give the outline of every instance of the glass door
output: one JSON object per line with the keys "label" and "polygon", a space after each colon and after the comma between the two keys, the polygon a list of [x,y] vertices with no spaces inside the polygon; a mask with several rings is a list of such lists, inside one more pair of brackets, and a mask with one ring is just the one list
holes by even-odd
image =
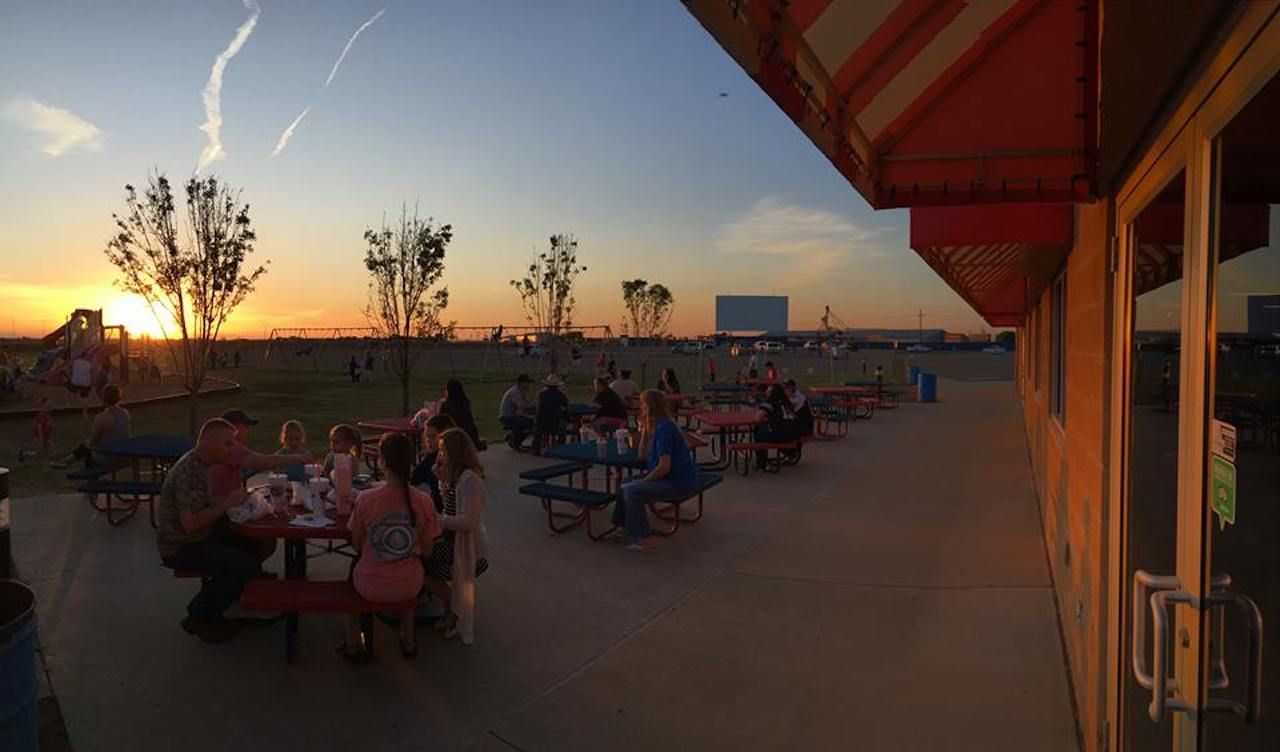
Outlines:
{"label": "glass door", "polygon": [[1129,226],[1130,334],[1125,505],[1125,554],[1128,622],[1124,634],[1133,636],[1125,645],[1125,678],[1122,705],[1122,748],[1134,752],[1168,752],[1172,747],[1174,720],[1168,712],[1153,718],[1150,708],[1155,682],[1153,671],[1172,673],[1170,662],[1174,655],[1168,642],[1158,651],[1151,646],[1151,619],[1146,603],[1153,590],[1168,585],[1177,568],[1179,520],[1178,476],[1183,340],[1184,241],[1186,174],[1184,169],[1169,180]]}
{"label": "glass door", "polygon": [[1208,752],[1273,752],[1280,749],[1280,134],[1280,80],[1279,76],[1261,89],[1224,129],[1213,144],[1214,193],[1211,208],[1210,333],[1208,443],[1205,474],[1203,532],[1207,550],[1201,589],[1209,595],[1201,611],[1201,663],[1206,677],[1200,698],[1199,748]]}

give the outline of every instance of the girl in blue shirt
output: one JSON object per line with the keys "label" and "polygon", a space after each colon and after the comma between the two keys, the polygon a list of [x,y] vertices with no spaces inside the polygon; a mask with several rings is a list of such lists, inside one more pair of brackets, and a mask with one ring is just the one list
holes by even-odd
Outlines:
{"label": "girl in blue shirt", "polygon": [[647,507],[652,503],[685,499],[696,491],[697,469],[691,453],[678,426],[670,415],[667,401],[662,393],[656,390],[646,390],[640,394],[640,456],[647,461],[647,473],[640,479],[624,483],[621,488],[621,498],[614,508],[613,523],[624,528],[630,551],[650,551],[656,549],[656,543],[651,536]]}

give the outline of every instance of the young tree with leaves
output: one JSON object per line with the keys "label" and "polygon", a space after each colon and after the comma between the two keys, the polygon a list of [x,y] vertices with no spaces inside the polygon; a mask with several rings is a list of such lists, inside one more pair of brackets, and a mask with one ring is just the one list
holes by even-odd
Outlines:
{"label": "young tree with leaves", "polygon": [[443,323],[441,316],[448,303],[447,287],[432,290],[444,274],[446,250],[454,235],[451,224],[434,225],[434,218],[420,220],[416,207],[412,213],[402,206],[401,218],[393,227],[384,220],[380,229],[367,229],[363,236],[366,242],[365,265],[370,273],[366,316],[388,345],[390,365],[402,387],[402,414],[409,415],[409,390],[410,378],[420,350],[419,341],[426,339],[445,339],[452,335],[453,323]]}
{"label": "young tree with leaves", "polygon": [[132,185],[126,185],[126,211],[124,216],[112,214],[118,230],[104,251],[119,273],[118,286],[145,299],[157,318],[189,399],[188,430],[195,432],[197,396],[205,379],[210,351],[230,313],[250,294],[266,269],[265,265],[254,267],[247,261],[257,239],[249,215],[249,205],[240,203],[240,193],[213,177],[189,179],[185,186],[186,202],[185,227],[180,228],[177,205],[169,180],[162,173],[150,176],[141,197]]}
{"label": "young tree with leaves", "polygon": [[578,240],[568,233],[550,236],[549,249],[538,254],[527,268],[525,277],[510,282],[520,297],[527,319],[545,340],[550,352],[550,371],[558,371],[558,359],[557,346],[561,336],[572,327],[572,317],[575,306],[574,288],[577,276],[587,268],[577,263]]}
{"label": "young tree with leaves", "polygon": [[640,339],[662,337],[665,333],[674,309],[674,297],[668,288],[658,283],[651,284],[642,279],[621,282],[623,300],[629,320],[632,335]]}

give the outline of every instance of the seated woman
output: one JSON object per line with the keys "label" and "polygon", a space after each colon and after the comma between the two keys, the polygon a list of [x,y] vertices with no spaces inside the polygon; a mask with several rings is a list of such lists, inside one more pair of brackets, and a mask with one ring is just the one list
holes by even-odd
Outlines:
{"label": "seated woman", "polygon": [[798,388],[794,379],[788,379],[784,384],[784,389],[790,403],[794,421],[796,436],[811,436],[814,431],[814,415],[806,397]]}
{"label": "seated woman", "polygon": [[476,590],[476,579],[487,570],[487,535],[483,520],[487,497],[483,468],[468,436],[460,428],[446,430],[441,436],[435,472],[439,479],[444,508],[440,521],[444,531],[422,563],[427,575],[426,588],[434,595],[450,606],[450,610],[435,624],[447,640],[459,636],[464,644],[471,645],[474,641]]}
{"label": "seated woman", "polygon": [[131,434],[131,417],[129,411],[122,406],[123,395],[118,385],[111,384],[103,387],[102,394],[103,409],[93,418],[87,440],[75,448],[72,453],[50,463],[52,467],[66,468],[73,459],[83,460],[87,468],[113,469],[127,466],[129,462],[127,458],[116,457],[98,452],[96,448],[102,443],[114,440],[129,438]]}
{"label": "seated woman", "polygon": [[[383,436],[378,446],[387,482],[362,492],[357,497],[348,523],[352,545],[359,556],[352,569],[352,584],[361,597],[377,603],[397,603],[415,601],[424,581],[420,558],[423,552],[440,533],[440,521],[427,495],[408,485],[415,452],[412,441],[404,434],[390,433]],[[399,641],[404,657],[413,657],[417,650],[412,607],[401,615]],[[355,658],[363,653],[358,615],[349,615],[347,640],[344,646],[344,656]]]}
{"label": "seated woman", "polygon": [[665,394],[681,394],[680,385],[673,368],[664,368],[661,373],[658,385],[658,390]]}
{"label": "seated woman", "polygon": [[445,383],[444,397],[440,404],[440,414],[447,415],[452,418],[456,426],[463,430],[478,449],[483,450],[485,446],[479,435],[478,429],[473,415],[470,401],[465,393],[462,383],[456,379],[450,379]]}
{"label": "seated woman", "polygon": [[685,498],[696,491],[697,470],[693,457],[678,426],[671,416],[666,398],[657,390],[646,390],[640,394],[640,434],[638,447],[641,457],[647,461],[647,473],[640,479],[624,483],[621,488],[621,501],[614,506],[613,524],[622,527],[630,551],[650,551],[657,547],[651,536],[647,507],[651,503]]}
{"label": "seated woman", "polygon": [[[757,412],[762,421],[755,428],[754,435],[755,441],[765,443],[783,443],[793,441],[796,437],[796,428],[791,409],[791,404],[782,386],[776,384],[769,386],[764,400],[757,405]],[[757,450],[756,455],[757,467],[764,468],[767,461],[767,450]]]}
{"label": "seated woman", "polygon": [[598,377],[594,381],[596,394],[593,400],[597,407],[594,423],[595,428],[600,434],[614,431],[625,426],[628,418],[627,409],[621,397],[611,389],[606,378]]}
{"label": "seated woman", "polygon": [[418,463],[411,474],[410,485],[430,495],[437,512],[443,511],[443,502],[435,469],[439,450],[440,436],[446,431],[457,426],[448,415],[435,415],[427,420],[422,433],[422,445]]}

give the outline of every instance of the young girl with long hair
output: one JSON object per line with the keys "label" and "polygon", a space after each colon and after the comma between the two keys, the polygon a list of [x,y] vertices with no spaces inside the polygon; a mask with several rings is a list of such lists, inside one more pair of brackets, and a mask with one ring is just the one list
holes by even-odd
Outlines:
{"label": "young girl with long hair", "polygon": [[446,638],[459,637],[464,644],[471,645],[474,641],[476,594],[476,580],[487,568],[487,535],[483,520],[487,497],[483,470],[474,445],[466,432],[459,428],[452,428],[441,433],[436,469],[445,508],[440,519],[444,532],[423,562],[427,577],[426,588],[451,608],[436,624]]}
{"label": "young girl with long hair", "polygon": [[[348,523],[353,547],[359,555],[352,572],[352,582],[357,592],[367,600],[380,603],[414,602],[424,583],[420,557],[441,531],[439,519],[429,497],[408,484],[416,453],[412,441],[401,433],[388,433],[382,437],[379,447],[386,482],[358,494]],[[414,608],[410,607],[401,615],[399,641],[405,657],[413,657],[417,651],[414,629]],[[360,654],[359,616],[353,614],[349,619],[346,655],[354,657]]]}
{"label": "young girl with long hair", "polygon": [[696,490],[697,468],[684,437],[672,416],[665,396],[657,390],[646,390],[640,394],[639,449],[642,459],[647,459],[647,472],[641,479],[624,483],[621,488],[621,500],[614,505],[613,523],[623,528],[629,543],[628,551],[649,551],[657,547],[651,537],[647,508],[651,503],[685,498]]}

